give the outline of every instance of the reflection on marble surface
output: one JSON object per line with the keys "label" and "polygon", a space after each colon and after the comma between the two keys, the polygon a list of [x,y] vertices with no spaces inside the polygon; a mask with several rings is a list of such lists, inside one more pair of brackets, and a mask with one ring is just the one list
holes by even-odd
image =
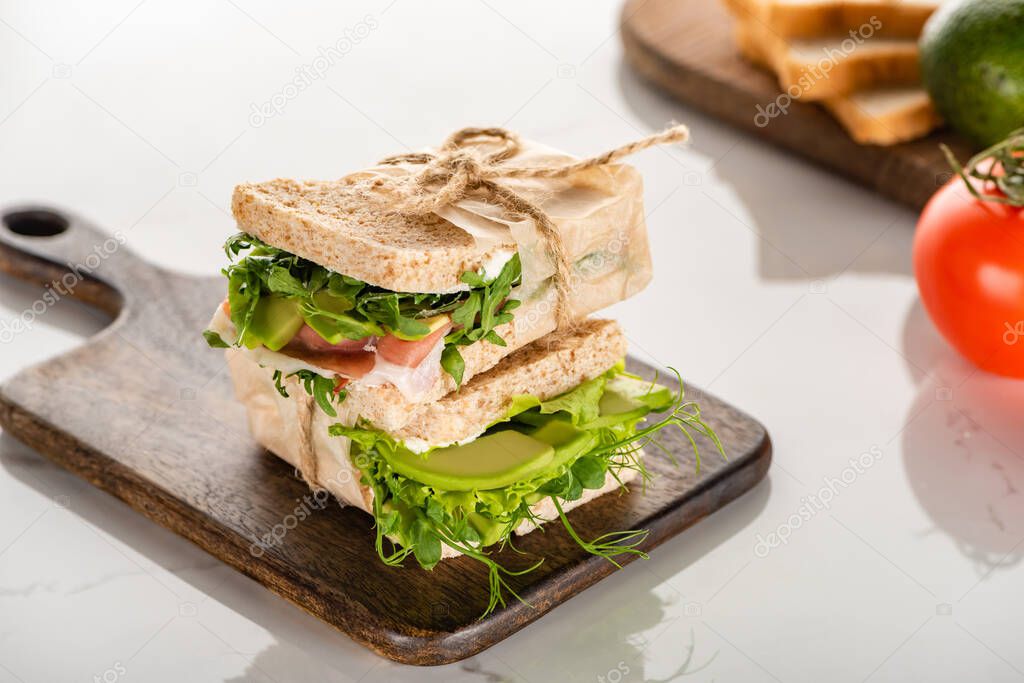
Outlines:
{"label": "reflection on marble surface", "polygon": [[902,434],[904,465],[913,491],[936,526],[925,533],[947,533],[957,547],[975,566],[979,580],[995,570],[1008,570],[1018,565],[1024,557],[1024,472],[1024,418],[1024,382],[999,377],[974,368],[944,343],[931,325],[919,302],[908,312],[904,340],[908,364],[920,385],[914,402],[907,415],[908,426]]}

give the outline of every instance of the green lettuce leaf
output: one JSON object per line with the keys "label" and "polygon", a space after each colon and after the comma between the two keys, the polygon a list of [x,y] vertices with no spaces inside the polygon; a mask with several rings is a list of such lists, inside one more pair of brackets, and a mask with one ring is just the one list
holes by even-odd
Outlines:
{"label": "green lettuce leaf", "polygon": [[[589,541],[579,537],[562,512],[561,502],[578,500],[586,490],[603,488],[609,475],[635,468],[645,483],[649,476],[636,452],[662,429],[675,425],[688,434],[690,429],[710,437],[721,451],[720,443],[690,403],[667,388],[626,373],[621,362],[602,375],[548,401],[527,394],[514,397],[505,416],[491,428],[523,430],[527,435],[558,419],[586,432],[590,438],[571,440],[556,448],[550,467],[527,480],[493,490],[449,491],[432,488],[395,472],[388,460],[406,446],[392,437],[365,424],[355,426],[331,425],[330,434],[352,439],[351,457],[362,474],[362,481],[374,490],[378,553],[384,562],[395,565],[411,554],[424,569],[431,569],[439,560],[443,543],[487,565],[490,575],[490,598],[488,612],[505,603],[505,594],[518,598],[504,577],[516,573],[495,563],[484,549],[508,542],[515,528],[534,517],[530,506],[550,497],[566,530],[584,549],[619,565],[615,558],[623,553],[645,557],[639,546],[647,536],[644,531],[615,532]],[[641,424],[650,413],[668,411],[666,416],[652,425]],[[383,547],[386,538],[401,547],[388,553]]]}
{"label": "green lettuce leaf", "polygon": [[507,344],[494,328],[513,320],[512,312],[521,302],[510,298],[511,290],[521,279],[521,266],[518,254],[513,255],[494,279],[487,282],[481,273],[469,272],[463,274],[462,281],[470,286],[469,290],[443,294],[393,292],[326,269],[312,262],[266,244],[248,234],[240,233],[225,242],[225,252],[231,260],[246,255],[222,271],[228,279],[228,296],[232,321],[237,329],[239,346],[254,348],[265,342],[249,328],[260,298],[273,294],[297,300],[305,323],[329,343],[336,344],[345,339],[355,340],[392,333],[404,340],[420,340],[431,333],[431,326],[423,321],[441,315],[450,315],[455,327],[446,335],[442,367],[461,386],[465,365],[458,347],[483,340],[502,347]]}

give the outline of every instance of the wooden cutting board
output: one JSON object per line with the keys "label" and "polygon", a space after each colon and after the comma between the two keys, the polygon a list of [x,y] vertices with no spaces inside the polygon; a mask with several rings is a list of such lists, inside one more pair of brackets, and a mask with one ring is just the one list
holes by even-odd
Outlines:
{"label": "wooden cutting board", "polygon": [[[537,571],[510,581],[533,608],[516,602],[481,620],[487,601],[487,575],[480,564],[465,557],[443,562],[431,573],[410,565],[390,569],[377,560],[370,515],[331,503],[319,509],[309,503],[309,491],[288,466],[259,447],[248,435],[243,408],[234,401],[222,353],[208,348],[200,334],[225,291],[224,279],[187,277],[148,264],[77,217],[55,210],[4,211],[0,231],[0,270],[47,287],[66,278],[60,288],[112,315],[111,325],[76,350],[24,370],[0,386],[0,421],[4,429],[33,448],[384,656],[410,664],[442,664],[468,657],[498,642],[615,570],[608,561],[584,554],[557,523],[516,543],[525,556],[505,551],[497,559],[511,567],[528,566],[538,554],[549,558]],[[694,473],[694,457],[681,437],[668,434],[663,443],[680,460],[677,468],[652,451],[649,461],[656,478],[647,491],[608,496],[568,514],[581,536],[589,539],[611,530],[648,528],[647,550],[686,529],[754,486],[767,472],[772,447],[761,424],[712,396],[700,396],[706,420],[718,431],[730,459],[724,462],[705,439],[698,440],[704,457],[699,475]],[[631,370],[652,377],[653,369],[631,359]],[[262,549],[256,544],[270,533],[281,540]],[[81,282],[67,274],[76,266]]]}
{"label": "wooden cutting board", "polygon": [[[627,0],[622,14],[621,31],[627,61],[642,77],[691,106],[818,163],[888,197],[920,209],[936,189],[950,177],[950,169],[937,144],[948,143],[962,161],[971,155],[970,146],[945,130],[920,140],[887,147],[856,144],[824,109],[815,104],[794,102],[786,115],[777,117],[761,128],[754,121],[759,108],[774,102],[780,91],[775,77],[744,62],[733,43],[733,20],[719,0]],[[799,196],[800,188],[793,188],[794,196]]]}

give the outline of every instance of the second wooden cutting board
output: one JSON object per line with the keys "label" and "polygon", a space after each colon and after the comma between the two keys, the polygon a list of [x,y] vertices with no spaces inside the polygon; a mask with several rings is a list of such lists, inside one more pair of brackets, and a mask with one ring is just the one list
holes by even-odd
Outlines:
{"label": "second wooden cutting board", "polygon": [[938,144],[947,143],[962,160],[970,157],[970,146],[946,130],[923,139],[888,147],[857,144],[818,104],[794,102],[786,114],[773,118],[765,125],[757,118],[758,110],[775,101],[781,92],[773,75],[759,70],[742,59],[733,42],[734,21],[718,0],[629,0],[622,11],[621,30],[627,62],[644,78],[689,105],[833,170],[890,198],[919,209],[951,173]]}

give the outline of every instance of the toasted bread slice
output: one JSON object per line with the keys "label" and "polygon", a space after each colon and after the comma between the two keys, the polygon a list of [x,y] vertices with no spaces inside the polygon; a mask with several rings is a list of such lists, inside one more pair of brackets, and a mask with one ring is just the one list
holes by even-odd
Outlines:
{"label": "toasted bread slice", "polygon": [[[922,137],[940,126],[941,122],[927,93],[918,86],[900,86],[868,88],[856,92],[824,98],[821,103],[838,121],[855,141],[862,144],[889,145]],[[744,56],[762,67],[771,69],[760,45],[755,42],[741,40],[740,46]]]}
{"label": "toasted bread slice", "polygon": [[822,104],[839,122],[856,142],[863,144],[890,145],[923,137],[943,124],[926,92],[920,87],[905,87],[865,91],[823,100]]}
{"label": "toasted bread slice", "polygon": [[240,229],[266,242],[335,271],[384,288],[400,292],[449,292],[463,287],[459,279],[464,272],[479,270],[486,261],[502,252],[515,251],[517,246],[511,237],[486,250],[479,248],[469,234],[446,220],[434,215],[413,218],[388,212],[386,207],[358,201],[359,194],[366,192],[358,174],[334,181],[304,181],[280,179],[259,183],[244,183],[235,187],[232,199],[232,210]]}
{"label": "toasted bread slice", "polygon": [[[468,232],[438,215],[411,217],[394,211],[396,199],[378,184],[380,176],[363,171],[330,181],[278,179],[260,183],[242,183],[233,190],[232,209],[240,230],[331,270],[395,292],[444,293],[467,289],[460,277],[468,271],[478,272],[522,249],[535,257],[536,248],[517,244],[508,226],[496,221],[485,222],[492,230],[478,241]],[[642,183],[638,170],[626,164],[610,164],[576,173],[572,182],[555,183],[545,195],[544,207],[561,236],[569,260],[579,268],[598,258],[607,264],[620,260],[630,269],[639,272],[648,261]],[[617,254],[607,254],[609,242],[625,242]],[[538,278],[546,266],[535,263]]]}
{"label": "toasted bread slice", "polygon": [[566,392],[588,379],[598,376],[625,356],[627,344],[624,336],[616,321],[591,319],[583,321],[576,329],[543,338],[507,357],[493,368],[477,376],[459,391],[450,393],[436,402],[425,404],[406,418],[407,422],[399,428],[384,430],[403,440],[415,439],[433,445],[445,445],[479,435],[491,424],[503,418],[512,396],[528,393],[545,400]]}
{"label": "toasted bread slice", "polygon": [[881,86],[912,85],[919,83],[918,47],[915,40],[872,37],[859,40],[852,38],[831,38],[787,41],[755,21],[739,21],[736,27],[737,46],[745,57],[772,70],[776,75],[781,89],[795,99],[815,101]]}
{"label": "toasted bread slice", "polygon": [[886,37],[917,39],[924,24],[942,0],[725,0],[725,4],[738,19],[756,21],[781,38],[820,38],[830,36],[848,36],[850,31],[858,32],[864,26],[880,25]]}

